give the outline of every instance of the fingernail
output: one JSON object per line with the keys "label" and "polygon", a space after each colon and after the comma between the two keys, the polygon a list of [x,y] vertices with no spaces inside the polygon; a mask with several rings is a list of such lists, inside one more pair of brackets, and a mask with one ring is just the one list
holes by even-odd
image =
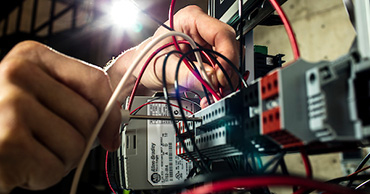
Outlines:
{"label": "fingernail", "polygon": [[217,78],[217,76],[216,76],[214,71],[210,71],[212,72],[207,72],[208,77],[210,78],[211,84],[215,87],[217,87],[218,83]]}

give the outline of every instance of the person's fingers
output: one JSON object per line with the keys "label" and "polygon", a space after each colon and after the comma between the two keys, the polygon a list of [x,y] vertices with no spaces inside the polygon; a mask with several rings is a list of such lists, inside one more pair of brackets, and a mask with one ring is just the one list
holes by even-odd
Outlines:
{"label": "person's fingers", "polygon": [[[38,141],[44,145],[62,161],[66,169],[70,170],[76,166],[78,161],[82,154],[89,134],[83,134],[62,118],[49,110],[41,104],[32,96],[15,87],[12,88],[8,87],[7,90],[10,94],[11,99],[7,99],[5,103],[0,103],[3,114],[7,113],[15,118],[21,118],[20,122],[27,124],[32,134]],[[86,117],[90,117],[89,115],[85,115]],[[93,117],[97,117],[94,114]]]}
{"label": "person's fingers", "polygon": [[[69,122],[85,139],[89,138],[92,129],[98,117],[98,110],[84,98],[66,86],[57,81],[38,67],[37,65],[32,62],[19,59],[10,60],[11,66],[7,68],[5,75],[7,77],[7,81],[21,88],[27,88],[27,92],[35,97],[41,104],[49,109],[51,114],[54,113],[59,117]],[[22,65],[26,63],[28,65]],[[32,110],[38,110],[37,108]]]}
{"label": "person's fingers", "polygon": [[[63,163],[58,156],[51,152],[42,144],[35,139],[25,120],[14,118],[23,118],[20,111],[28,108],[29,103],[22,103],[24,99],[14,98],[12,103],[3,103],[7,100],[3,98],[0,101],[0,107],[2,111],[0,113],[0,122],[2,125],[0,136],[0,159],[1,163],[0,170],[0,192],[10,192],[15,186],[21,186],[30,189],[43,189],[58,182],[63,177],[67,171]],[[23,95],[17,97],[26,98]],[[10,92],[18,92],[16,91],[7,90]],[[34,112],[33,114],[38,114],[38,112]]]}
{"label": "person's fingers", "polygon": [[45,189],[59,182],[65,174],[63,163],[53,154],[48,150],[40,143],[31,138],[29,138],[25,135],[22,140],[23,144],[19,144],[7,146],[8,149],[12,149],[12,155],[8,154],[8,157],[3,159],[2,165],[5,165],[0,168],[2,180],[1,181],[5,187],[0,185],[1,188],[5,188],[6,192],[9,192],[16,187],[21,187],[26,189],[35,190],[40,190]]}
{"label": "person's fingers", "polygon": [[[76,167],[78,162],[81,157],[88,139],[82,134],[78,131],[70,124],[44,107],[40,104],[35,101],[33,103],[31,98],[29,103],[28,110],[22,110],[26,115],[32,114],[30,110],[38,110],[37,113],[33,113],[32,118],[26,116],[25,120],[32,132],[34,137],[51,152],[59,158],[63,163],[67,172]],[[44,118],[44,122],[37,122],[43,120]]]}
{"label": "person's fingers", "polygon": [[[28,178],[24,184],[20,185],[21,188],[33,190],[42,190],[56,184],[66,175],[66,171],[62,168],[64,164],[42,144],[38,142],[31,138],[30,141],[27,145],[29,149],[18,150],[23,153],[25,150],[28,152],[27,157],[32,159],[23,162],[28,163],[24,165],[24,172]],[[35,154],[34,150],[38,150]],[[43,161],[41,166],[40,161]]]}
{"label": "person's fingers", "polygon": [[[19,58],[17,56],[23,56],[34,63],[44,69],[44,71],[61,83],[67,86],[80,95],[87,101],[95,106],[101,115],[112,93],[107,75],[100,69],[88,64],[82,64],[84,63],[56,52],[45,46],[35,42],[28,41],[19,44],[5,57],[3,61]],[[119,131],[120,119],[119,106],[117,105],[112,111],[99,135],[101,144],[107,149],[112,150],[118,147],[119,137]]]}
{"label": "person's fingers", "polygon": [[[162,78],[164,73],[166,74],[166,78],[167,88],[168,89],[172,90],[174,86],[175,80],[177,79],[179,86],[180,86],[194,90],[203,90],[201,82],[196,78],[194,74],[183,62],[178,66],[179,59],[179,55],[170,55],[166,64],[165,72],[163,72],[164,59],[158,60],[154,70],[156,77],[163,79]],[[204,63],[204,67],[208,76],[210,79],[214,88],[218,88],[218,81],[216,75],[216,70],[211,67],[208,64]],[[197,66],[198,72],[200,69],[198,62],[193,62],[195,66]],[[150,86],[148,87],[155,87],[156,83],[153,82],[153,86],[148,83],[145,84]],[[176,71],[178,75],[176,79],[176,77]]]}
{"label": "person's fingers", "polygon": [[[203,97],[200,102],[200,105],[202,109],[203,109],[210,105],[208,102],[206,97]],[[214,102],[212,98],[210,98],[211,103],[213,103]]]}
{"label": "person's fingers", "polygon": [[[199,7],[195,6],[188,6],[175,15],[175,29],[183,32],[190,35],[195,41],[202,45],[208,44],[212,46],[214,50],[220,53],[232,61],[234,65],[238,65],[238,57],[239,55],[238,50],[237,43],[235,39],[235,32],[232,27],[224,23],[205,14]],[[227,62],[219,58],[218,58],[223,67],[226,69],[230,77],[233,77],[234,72]],[[217,77],[220,83],[223,87],[227,86],[227,82],[221,70],[217,70]],[[190,14],[195,19],[186,19]],[[181,12],[186,12],[183,14],[179,13]]]}

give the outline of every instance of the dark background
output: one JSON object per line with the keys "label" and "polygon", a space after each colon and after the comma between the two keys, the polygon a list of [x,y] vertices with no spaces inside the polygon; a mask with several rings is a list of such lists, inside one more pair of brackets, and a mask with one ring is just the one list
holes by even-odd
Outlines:
{"label": "dark background", "polygon": [[[127,29],[122,31],[118,31],[111,25],[107,24],[102,19],[106,14],[100,10],[104,5],[109,4],[111,0],[11,0],[5,1],[0,1],[0,59],[2,59],[11,48],[18,43],[25,40],[35,40],[45,44],[63,53],[96,65],[102,66],[113,57],[117,56],[123,51],[138,44],[153,34],[159,25],[143,14],[139,15],[139,22],[142,28],[141,31],[133,29]],[[110,193],[106,183],[104,168],[105,152],[102,148],[97,148],[91,152],[83,172],[78,193]],[[170,0],[136,0],[135,2],[143,9],[158,20],[162,22],[167,21]],[[44,191],[27,191],[20,189],[16,189],[11,193],[69,193],[73,172],[57,185]],[[198,4],[207,12],[207,0],[184,0],[176,2],[176,10],[188,4]]]}

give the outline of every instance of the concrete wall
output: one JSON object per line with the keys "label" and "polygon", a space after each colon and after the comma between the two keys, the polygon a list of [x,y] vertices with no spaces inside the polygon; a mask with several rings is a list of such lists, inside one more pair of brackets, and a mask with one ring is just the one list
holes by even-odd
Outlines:
{"label": "concrete wall", "polygon": [[[355,33],[341,0],[290,0],[282,6],[287,15],[293,27],[301,53],[301,57],[309,61],[333,60],[347,53],[354,39]],[[268,46],[269,54],[276,54],[280,53],[287,54],[284,58],[287,62],[293,61],[293,56],[289,41],[283,26],[275,27],[257,27],[254,31],[254,40],[256,44]],[[333,153],[321,155],[310,156],[314,172],[313,171],[314,178],[325,180],[343,176],[341,165],[340,153]],[[294,174],[304,174],[305,172],[302,160],[299,154],[288,154],[285,159],[290,172]],[[291,189],[284,190],[280,189],[275,189],[276,193],[292,193]]]}
{"label": "concrete wall", "polygon": [[[343,5],[342,0],[288,0],[288,2],[283,5],[283,8],[291,22],[296,35],[302,58],[310,61],[329,60],[335,59],[347,52],[353,40],[355,33],[349,20],[347,14]],[[268,46],[271,54],[282,53],[286,54],[285,60],[290,61],[293,59],[290,45],[284,29],[281,25],[277,27],[259,27],[255,29],[255,43]]]}

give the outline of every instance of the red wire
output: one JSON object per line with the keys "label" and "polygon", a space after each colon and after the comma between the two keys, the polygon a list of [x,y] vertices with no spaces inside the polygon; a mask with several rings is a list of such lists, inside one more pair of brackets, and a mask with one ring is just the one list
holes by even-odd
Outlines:
{"label": "red wire", "polygon": [[[189,63],[185,58],[183,61],[188,68],[195,76],[206,88],[216,99],[216,100],[220,100],[221,98],[217,92],[213,90],[211,86],[206,82],[196,73],[195,72]],[[173,25],[174,19],[174,8],[176,1],[177,0],[171,0],[171,3],[169,11],[169,20],[170,26],[173,30],[174,28],[174,23]],[[175,46],[176,50],[180,51],[181,53],[181,50],[179,46],[175,37],[176,36],[172,36],[173,42]]]}
{"label": "red wire", "polygon": [[294,58],[296,60],[300,58],[300,53],[296,39],[290,23],[281,7],[280,6],[277,2],[276,0],[269,0],[272,5],[280,17],[283,23],[292,47]]}
{"label": "red wire", "polygon": [[196,92],[191,90],[187,90],[186,92],[188,92],[192,93],[198,97],[200,101],[201,100],[202,100],[201,96]]}
{"label": "red wire", "polygon": [[307,151],[302,150],[300,151],[303,162],[305,169],[307,178],[311,179],[313,178],[312,167],[310,161],[306,152]]}
{"label": "red wire", "polygon": [[154,57],[156,55],[161,51],[166,48],[172,45],[173,45],[173,43],[169,43],[167,44],[162,46],[155,51],[150,55],[145,63],[142,68],[139,74],[134,86],[130,95],[130,98],[127,106],[127,110],[130,110],[132,105],[133,100],[139,84],[142,77],[146,69],[150,62]]}
{"label": "red wire", "polygon": [[107,168],[108,164],[108,157],[109,151],[106,151],[105,167],[105,169],[107,182],[109,186],[109,187],[114,194],[116,194],[115,190],[112,188],[108,174],[108,166]]}
{"label": "red wire", "polygon": [[[147,105],[152,104],[168,104],[165,102],[150,102],[143,104],[138,107],[129,113],[132,114],[139,109]],[[192,114],[194,113],[189,110],[184,108],[183,109],[183,110],[191,114]],[[174,107],[179,108],[179,106],[171,103],[169,104]]]}
{"label": "red wire", "polygon": [[[136,92],[142,77],[147,67],[151,61],[159,52],[168,47],[174,45],[174,42],[170,42],[172,43],[167,43],[167,44],[162,46],[155,51],[150,55],[145,63],[142,68],[135,83],[131,93],[130,96],[127,108],[129,110],[131,109],[132,103]],[[203,51],[202,54],[205,56],[212,66],[216,66],[215,65],[213,61],[206,52]],[[195,71],[192,71],[193,75],[195,75],[202,84],[207,84]],[[190,44],[186,41],[182,40],[183,41],[179,41],[180,44]],[[204,86],[208,87],[206,85]],[[192,68],[191,70],[193,70]]]}
{"label": "red wire", "polygon": [[235,190],[235,188],[243,188],[250,189],[263,187],[270,186],[301,186],[307,188],[312,188],[317,190],[326,191],[337,194],[346,194],[350,193],[357,194],[364,193],[357,191],[342,186],[320,182],[309,179],[297,177],[287,176],[259,176],[257,177],[236,178],[222,181],[209,183],[191,190],[181,193],[184,194],[202,194],[213,193],[231,190]]}
{"label": "red wire", "polygon": [[347,176],[348,177],[350,177],[358,174],[370,168],[370,166],[366,166],[368,167],[365,167]]}
{"label": "red wire", "polygon": [[[176,0],[171,0],[171,2],[169,10],[169,16],[170,28],[174,29],[174,7],[176,3]],[[172,37],[176,50],[181,51],[181,50],[178,44],[175,36],[172,36]]]}
{"label": "red wire", "polygon": [[[162,46],[155,51],[150,55],[145,63],[142,68],[139,74],[131,93],[127,107],[128,110],[130,110],[132,105],[133,100],[139,84],[142,77],[146,69],[150,62],[154,57],[156,55],[161,51],[166,48],[170,46],[175,45],[176,49],[179,51],[181,51],[179,47],[175,37],[173,36],[172,35],[173,41],[173,42]],[[186,65],[192,73],[205,87],[217,100],[221,99],[216,92],[212,89],[210,85],[201,78],[190,65],[188,61],[185,58],[184,61]],[[169,17],[170,27],[173,28],[173,24],[174,6],[176,2],[177,1],[173,0],[171,2],[169,13]],[[205,52],[202,52],[207,59],[211,64],[214,68],[215,65],[213,61]],[[180,44],[190,44],[186,41],[179,41]]]}

